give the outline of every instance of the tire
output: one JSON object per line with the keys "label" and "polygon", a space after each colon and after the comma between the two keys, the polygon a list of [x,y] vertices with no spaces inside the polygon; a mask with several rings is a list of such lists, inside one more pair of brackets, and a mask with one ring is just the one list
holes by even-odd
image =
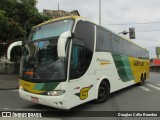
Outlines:
{"label": "tire", "polygon": [[144,75],[141,75],[141,79],[139,84],[140,86],[144,85],[145,79],[143,76]]}
{"label": "tire", "polygon": [[96,104],[100,103],[104,103],[108,98],[110,93],[110,87],[107,82],[103,81],[102,81],[99,87],[98,94],[98,98],[92,101],[92,102]]}

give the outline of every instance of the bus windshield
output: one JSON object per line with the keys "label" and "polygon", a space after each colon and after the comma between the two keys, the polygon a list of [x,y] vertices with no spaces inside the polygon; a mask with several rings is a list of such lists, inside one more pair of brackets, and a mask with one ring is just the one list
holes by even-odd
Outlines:
{"label": "bus windshield", "polygon": [[21,74],[20,74],[22,79],[34,80],[39,82],[42,81],[64,81],[66,78],[66,61],[60,59],[57,55],[57,40],[45,40],[47,41],[33,42],[29,43],[26,45],[25,45],[22,57],[21,65]]}
{"label": "bus windshield", "polygon": [[63,21],[58,21],[34,28],[34,30],[32,30],[29,40],[25,46],[24,48],[22,57],[20,75],[22,79],[40,82],[41,81],[62,81],[66,80],[66,73],[67,68],[66,67],[67,65],[66,60],[63,60],[58,57],[57,52],[57,45],[59,37],[62,33],[68,31],[72,31],[73,24],[73,20],[61,20]]}
{"label": "bus windshield", "polygon": [[45,25],[39,26],[33,29],[30,35],[29,40],[29,41],[33,41],[42,39],[51,37],[55,37],[60,36],[63,32],[70,31],[71,31],[71,30],[73,26],[74,21],[70,19],[66,20],[64,20],[58,21],[51,23]]}

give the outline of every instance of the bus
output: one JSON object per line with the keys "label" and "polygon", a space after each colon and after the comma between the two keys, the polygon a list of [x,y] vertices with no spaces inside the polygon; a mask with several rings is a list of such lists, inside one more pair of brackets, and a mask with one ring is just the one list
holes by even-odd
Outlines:
{"label": "bus", "polygon": [[78,105],[91,101],[95,103],[102,103],[106,101],[109,96],[109,94],[134,84],[138,84],[143,85],[145,81],[149,76],[149,52],[145,49],[136,44],[132,41],[117,34],[103,27],[96,24],[85,18],[78,16],[67,16],[69,17],[64,17],[47,21],[34,27],[33,28],[26,42],[17,42],[9,48],[7,56],[10,56],[10,52],[13,47],[17,45],[22,45],[23,49],[20,66],[19,94],[22,99],[36,103],[61,109],[69,109]]}

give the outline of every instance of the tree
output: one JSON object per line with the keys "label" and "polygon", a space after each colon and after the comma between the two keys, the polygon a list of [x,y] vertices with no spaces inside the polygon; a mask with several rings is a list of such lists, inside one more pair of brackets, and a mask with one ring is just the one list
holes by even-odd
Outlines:
{"label": "tree", "polygon": [[37,0],[0,0],[0,39],[2,42],[6,42],[8,43],[19,40],[23,40],[26,33],[27,37],[28,36],[30,31],[33,26],[38,24],[49,19],[49,17],[45,15],[40,14],[36,8]]}

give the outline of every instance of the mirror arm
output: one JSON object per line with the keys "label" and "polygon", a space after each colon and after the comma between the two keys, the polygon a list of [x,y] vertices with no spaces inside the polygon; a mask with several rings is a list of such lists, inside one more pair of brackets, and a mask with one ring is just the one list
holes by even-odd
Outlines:
{"label": "mirror arm", "polygon": [[71,33],[71,38],[72,40],[75,36],[75,35],[72,31]]}
{"label": "mirror arm", "polygon": [[7,59],[10,60],[11,56],[11,51],[13,47],[17,46],[21,46],[22,45],[22,41],[19,41],[15,42],[9,45],[9,46],[7,50]]}

